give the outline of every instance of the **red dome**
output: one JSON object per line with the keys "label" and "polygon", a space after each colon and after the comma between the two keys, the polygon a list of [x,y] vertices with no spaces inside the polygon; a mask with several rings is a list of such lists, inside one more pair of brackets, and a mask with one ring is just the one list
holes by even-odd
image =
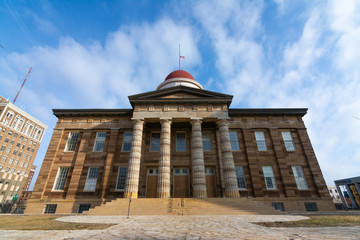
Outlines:
{"label": "red dome", "polygon": [[189,73],[183,70],[177,70],[172,72],[166,77],[165,81],[170,79],[177,78],[184,78],[191,79],[195,81],[194,77]]}

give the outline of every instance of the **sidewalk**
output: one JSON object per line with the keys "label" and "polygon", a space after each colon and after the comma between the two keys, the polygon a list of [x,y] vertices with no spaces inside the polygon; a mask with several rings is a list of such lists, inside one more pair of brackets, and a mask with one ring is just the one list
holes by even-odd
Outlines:
{"label": "sidewalk", "polygon": [[72,216],[60,217],[58,221],[93,223],[114,223],[118,225],[102,230],[85,230],[63,231],[24,231],[6,230],[0,231],[0,239],[84,239],[88,240],[93,239],[258,239],[265,240],[276,239],[276,240],[287,239],[360,239],[360,227],[309,228],[268,228],[252,224],[252,222],[275,221],[289,221],[305,219],[307,217],[300,216],[278,215],[244,215],[242,216],[133,216],[128,219],[123,216]]}

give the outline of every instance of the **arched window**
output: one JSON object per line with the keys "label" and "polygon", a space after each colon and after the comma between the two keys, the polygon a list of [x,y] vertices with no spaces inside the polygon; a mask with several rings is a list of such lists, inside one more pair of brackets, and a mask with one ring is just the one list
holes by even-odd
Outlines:
{"label": "arched window", "polygon": [[25,120],[23,119],[25,118],[21,118],[18,122],[16,128],[17,131],[21,131],[20,130]]}
{"label": "arched window", "polygon": [[9,125],[12,118],[14,116],[14,112],[10,110],[11,111],[8,111],[3,121],[4,124],[8,126]]}
{"label": "arched window", "polygon": [[36,135],[38,130],[38,126],[35,126],[35,128],[31,135],[32,138],[35,138],[35,134]]}
{"label": "arched window", "polygon": [[25,124],[25,125],[22,131],[24,133],[26,133],[28,129],[30,124],[28,120]]}
{"label": "arched window", "polygon": [[32,131],[34,127],[35,126],[31,123],[26,134],[29,136],[30,136]]}
{"label": "arched window", "polygon": [[13,121],[11,127],[14,128],[15,128],[16,124],[20,118],[20,117],[18,114]]}
{"label": "arched window", "polygon": [[37,132],[36,136],[36,140],[40,140],[42,131],[42,129],[39,129]]}

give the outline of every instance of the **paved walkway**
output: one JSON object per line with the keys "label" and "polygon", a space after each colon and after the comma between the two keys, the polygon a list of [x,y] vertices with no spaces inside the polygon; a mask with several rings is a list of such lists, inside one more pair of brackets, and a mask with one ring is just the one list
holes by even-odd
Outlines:
{"label": "paved walkway", "polygon": [[309,228],[269,228],[252,224],[252,222],[273,221],[289,221],[305,219],[307,218],[302,216],[262,215],[250,215],[248,216],[133,216],[129,219],[123,216],[72,216],[62,217],[58,219],[59,221],[92,223],[114,223],[118,225],[102,230],[84,230],[62,231],[21,231],[7,230],[0,231],[0,239],[44,239],[79,240],[84,239],[88,240],[93,239],[187,239],[254,239],[268,240],[273,239],[280,240],[285,239],[289,240],[306,239],[360,239],[360,227]]}

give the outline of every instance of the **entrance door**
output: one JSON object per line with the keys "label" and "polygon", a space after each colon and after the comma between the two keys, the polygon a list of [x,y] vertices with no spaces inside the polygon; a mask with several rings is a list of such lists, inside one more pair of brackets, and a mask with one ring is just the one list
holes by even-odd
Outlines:
{"label": "entrance door", "polygon": [[156,168],[150,168],[147,170],[147,174],[146,191],[146,198],[156,198],[157,196],[157,191],[158,173],[158,169]]}
{"label": "entrance door", "polygon": [[215,171],[213,167],[207,167],[205,168],[206,182],[207,196],[208,198],[215,197],[216,197],[216,188],[215,175]]}
{"label": "entrance door", "polygon": [[186,168],[174,168],[173,171],[173,197],[176,198],[187,198],[190,196],[189,191],[189,170]]}

